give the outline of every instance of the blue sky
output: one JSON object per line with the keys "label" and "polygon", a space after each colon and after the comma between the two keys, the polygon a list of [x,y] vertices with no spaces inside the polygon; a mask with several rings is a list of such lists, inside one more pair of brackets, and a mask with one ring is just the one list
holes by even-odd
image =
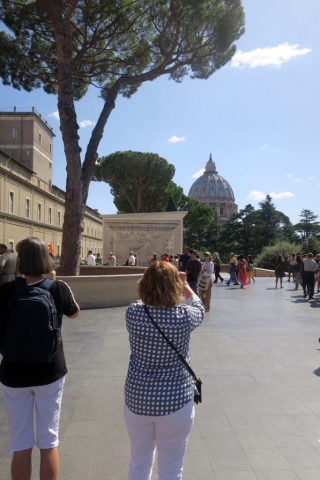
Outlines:
{"label": "blue sky", "polygon": [[[196,177],[205,166],[211,152],[219,173],[231,184],[239,209],[251,202],[256,208],[267,193],[272,194],[276,207],[287,215],[293,223],[297,222],[303,207],[319,213],[318,202],[320,191],[319,153],[320,149],[320,36],[319,32],[320,0],[243,0],[246,17],[246,32],[237,43],[237,53],[232,61],[206,81],[186,79],[179,85],[165,77],[143,85],[131,99],[118,98],[115,108],[110,117],[98,152],[100,156],[119,150],[147,151],[157,153],[176,167],[174,180],[187,194]],[[1,110],[36,108],[54,129],[56,136],[54,143],[54,184],[65,190],[65,159],[58,121],[55,114],[57,99],[39,90],[28,93],[0,85]],[[92,127],[102,108],[102,101],[97,90],[92,88],[84,98],[76,104],[82,148],[84,152]],[[108,184],[91,182],[88,205],[103,214],[116,213]]]}

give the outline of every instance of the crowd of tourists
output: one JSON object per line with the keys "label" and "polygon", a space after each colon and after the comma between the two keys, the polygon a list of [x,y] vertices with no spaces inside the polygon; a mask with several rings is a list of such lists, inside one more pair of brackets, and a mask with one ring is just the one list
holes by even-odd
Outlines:
{"label": "crowd of tourists", "polygon": [[[315,287],[317,287],[316,293],[320,293],[320,254],[317,254],[314,259],[312,253],[302,255],[299,253],[289,255],[287,259],[288,267],[288,277],[287,281],[290,282],[291,278],[295,285],[295,290],[298,290],[299,286],[301,286],[303,290],[303,294],[304,298],[313,299],[315,292]],[[283,288],[283,279],[285,276],[285,261],[282,255],[279,253],[275,266],[275,275],[276,279],[275,288],[277,288],[280,282],[280,288]]]}

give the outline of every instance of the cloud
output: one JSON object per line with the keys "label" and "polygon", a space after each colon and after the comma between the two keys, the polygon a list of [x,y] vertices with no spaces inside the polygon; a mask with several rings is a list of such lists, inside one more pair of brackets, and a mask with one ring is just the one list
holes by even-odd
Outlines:
{"label": "cloud", "polygon": [[[251,191],[248,197],[250,199],[260,201],[265,199],[266,195],[265,193],[258,191]],[[295,195],[290,192],[281,192],[279,193],[269,193],[269,194],[272,198],[273,199],[280,199],[290,197],[295,197],[293,196]]]}
{"label": "cloud", "polygon": [[261,145],[260,150],[262,150],[268,147],[267,146],[266,144],[262,146]]}
{"label": "cloud", "polygon": [[89,120],[85,120],[80,122],[79,123],[80,128],[86,128],[84,127],[90,126],[95,124],[95,122]]}
{"label": "cloud", "polygon": [[305,48],[298,49],[299,44],[291,45],[284,43],[274,47],[258,48],[248,52],[237,51],[237,52],[232,59],[232,66],[235,67],[242,68],[247,67],[252,68],[268,66],[279,67],[284,63],[295,57],[305,55],[312,51],[311,49]]}
{"label": "cloud", "polygon": [[293,181],[296,183],[303,181],[302,180],[302,178],[297,178]]}
{"label": "cloud", "polygon": [[308,180],[312,181],[313,179],[314,181],[314,177],[309,177]]}
{"label": "cloud", "polygon": [[174,135],[175,136],[173,136],[169,139],[167,140],[172,143],[180,142],[185,140],[185,137],[178,137]]}
{"label": "cloud", "polygon": [[48,117],[55,118],[57,120],[59,120],[59,113],[58,111],[54,111],[48,115]]}
{"label": "cloud", "polygon": [[203,169],[201,169],[196,173],[192,175],[193,176],[191,177],[196,179],[200,177],[205,171],[204,167]]}
{"label": "cloud", "polygon": [[286,174],[285,177],[292,177],[294,175],[292,174]]}

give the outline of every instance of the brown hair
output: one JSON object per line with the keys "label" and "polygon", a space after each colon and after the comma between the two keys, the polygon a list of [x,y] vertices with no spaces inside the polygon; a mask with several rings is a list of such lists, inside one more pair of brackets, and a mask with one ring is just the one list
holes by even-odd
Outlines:
{"label": "brown hair", "polygon": [[48,246],[41,240],[35,237],[29,237],[23,240],[22,240],[16,245],[16,249],[18,256],[19,273],[29,276],[38,276],[50,273],[55,267],[54,263],[49,254]]}
{"label": "brown hair", "polygon": [[138,283],[138,288],[139,298],[147,305],[161,307],[171,308],[179,304],[183,286],[183,283],[179,276],[177,268],[166,261],[154,261],[147,269]]}

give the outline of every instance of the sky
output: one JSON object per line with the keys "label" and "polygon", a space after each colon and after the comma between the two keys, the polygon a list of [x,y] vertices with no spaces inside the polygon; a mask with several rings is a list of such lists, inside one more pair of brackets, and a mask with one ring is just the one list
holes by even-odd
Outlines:
{"label": "sky", "polygon": [[[129,99],[119,97],[108,121],[98,152],[100,157],[118,151],[130,150],[157,153],[175,166],[176,172],[173,179],[187,194],[194,181],[202,173],[211,152],[219,174],[231,184],[239,210],[250,203],[257,209],[267,193],[272,196],[277,209],[286,214],[293,223],[298,223],[301,209],[309,209],[319,215],[320,175],[319,162],[320,140],[320,32],[319,28],[320,0],[242,0],[246,16],[246,32],[236,43],[237,52],[231,61],[207,80],[193,80],[186,77],[180,85],[165,77],[146,83]],[[57,98],[38,89],[30,93],[0,85],[0,110],[29,110],[34,105],[55,131],[54,147],[53,184],[65,190],[66,165],[57,112]],[[98,90],[92,87],[84,98],[76,104],[81,146],[84,154],[94,124],[103,106]],[[91,182],[87,205],[103,214],[117,213],[108,184]]]}

